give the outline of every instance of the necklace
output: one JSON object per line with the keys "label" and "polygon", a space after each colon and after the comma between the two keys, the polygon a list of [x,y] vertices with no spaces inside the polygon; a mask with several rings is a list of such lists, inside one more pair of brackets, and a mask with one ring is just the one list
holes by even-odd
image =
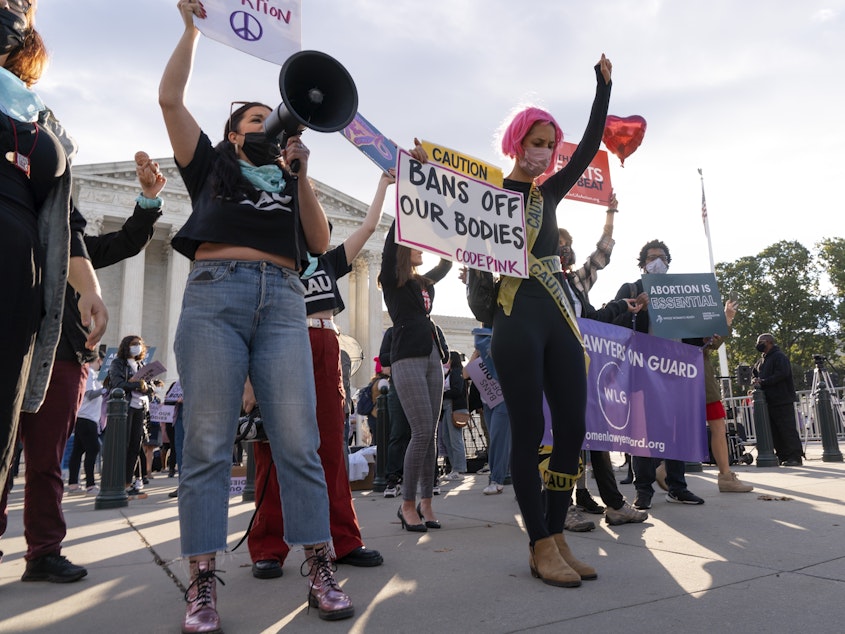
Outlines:
{"label": "necklace", "polygon": [[15,147],[14,150],[6,153],[6,159],[29,178],[30,176],[30,159],[36,146],[39,134],[39,128],[37,123],[34,123],[35,134],[30,152],[25,156],[19,152],[19,145],[16,124],[9,116],[9,120],[12,128]]}

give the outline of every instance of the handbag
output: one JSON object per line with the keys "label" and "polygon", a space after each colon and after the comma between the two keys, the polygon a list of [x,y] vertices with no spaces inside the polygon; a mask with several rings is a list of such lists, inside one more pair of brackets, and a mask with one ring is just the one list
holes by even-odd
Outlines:
{"label": "handbag", "polygon": [[497,304],[499,282],[495,280],[491,271],[483,271],[470,268],[467,273],[467,299],[469,307],[475,318],[483,324],[492,324]]}
{"label": "handbag", "polygon": [[243,416],[238,419],[238,428],[234,443],[249,442],[260,442],[267,441],[267,437],[264,428],[259,408],[255,407],[248,415]]}
{"label": "handbag", "polygon": [[457,428],[461,428],[466,427],[470,419],[470,413],[466,410],[452,411],[452,424]]}

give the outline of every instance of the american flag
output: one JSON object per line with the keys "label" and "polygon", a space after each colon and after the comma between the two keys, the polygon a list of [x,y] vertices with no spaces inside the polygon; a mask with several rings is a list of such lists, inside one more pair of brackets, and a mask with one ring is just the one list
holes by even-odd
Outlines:
{"label": "american flag", "polygon": [[707,218],[707,213],[706,202],[703,187],[702,190],[702,219],[706,224]]}

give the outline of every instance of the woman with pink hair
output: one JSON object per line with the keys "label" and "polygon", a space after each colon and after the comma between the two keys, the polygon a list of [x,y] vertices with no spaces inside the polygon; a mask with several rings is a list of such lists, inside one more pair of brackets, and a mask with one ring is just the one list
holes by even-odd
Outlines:
{"label": "woman with pink hair", "polygon": [[[601,142],[611,89],[611,62],[603,55],[595,68],[597,88],[587,129],[568,163],[538,186],[534,179],[554,170],[553,153],[563,139],[560,127],[549,113],[534,107],[523,109],[514,116],[502,134],[502,152],[515,161],[503,187],[524,195],[530,278],[502,277],[493,325],[492,352],[511,422],[512,447],[511,466],[514,489],[530,542],[529,564],[532,574],[551,586],[579,587],[582,580],[597,578],[595,569],[575,558],[564,540],[563,529],[573,487],[580,474],[579,456],[585,432],[586,386],[586,355],[569,294],[561,279],[556,208],[593,159]],[[544,431],[543,396],[545,392],[551,413],[554,444],[551,455],[536,468]]]}

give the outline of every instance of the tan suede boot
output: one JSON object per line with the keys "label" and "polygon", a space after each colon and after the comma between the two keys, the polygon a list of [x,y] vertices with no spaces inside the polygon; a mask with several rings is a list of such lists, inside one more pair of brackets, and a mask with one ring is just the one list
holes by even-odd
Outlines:
{"label": "tan suede boot", "polygon": [[560,553],[553,537],[549,537],[538,540],[530,549],[529,562],[532,575],[549,585],[564,587],[577,587],[581,585],[581,576],[567,564]]}
{"label": "tan suede boot", "polygon": [[597,578],[597,573],[594,568],[576,558],[571,551],[562,533],[551,535],[561,556],[568,565],[579,575],[581,580],[593,580]]}

